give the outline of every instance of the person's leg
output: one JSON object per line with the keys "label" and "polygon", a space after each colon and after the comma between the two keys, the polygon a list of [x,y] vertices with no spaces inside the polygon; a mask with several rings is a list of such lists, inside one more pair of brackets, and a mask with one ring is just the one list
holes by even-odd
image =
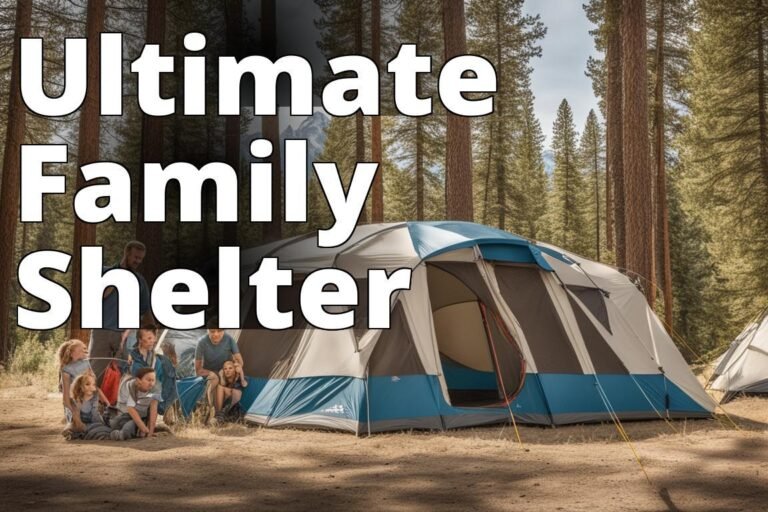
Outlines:
{"label": "person's leg", "polygon": [[122,336],[121,331],[113,331],[105,329],[95,329],[91,331],[91,336],[88,350],[90,363],[93,370],[97,378],[97,384],[101,387],[101,381],[105,370],[110,363],[110,359],[114,358],[119,349]]}
{"label": "person's leg", "polygon": [[232,391],[231,389],[231,406],[234,406],[239,403],[240,400],[242,396],[242,391],[237,389],[233,389]]}
{"label": "person's leg", "polygon": [[221,411],[228,389],[222,386],[217,386],[216,390],[215,399],[215,412],[217,413]]}

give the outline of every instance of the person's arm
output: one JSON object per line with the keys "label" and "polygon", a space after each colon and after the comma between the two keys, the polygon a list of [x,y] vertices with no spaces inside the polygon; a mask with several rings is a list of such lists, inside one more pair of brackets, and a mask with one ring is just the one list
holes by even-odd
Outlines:
{"label": "person's arm", "polygon": [[236,366],[237,371],[240,382],[242,387],[247,387],[248,383],[246,379],[243,371],[242,366]]}
{"label": "person's arm", "polygon": [[150,437],[155,435],[155,430],[158,412],[158,400],[152,400],[149,411],[148,425],[148,429],[147,436]]}
{"label": "person's arm", "polygon": [[242,370],[243,363],[243,359],[240,353],[238,351],[237,353],[233,353],[233,359],[235,363],[236,367],[238,367]]}
{"label": "person's arm", "polygon": [[202,359],[195,359],[195,371],[196,375],[204,377],[208,377],[212,372],[204,368],[203,367],[203,363]]}
{"label": "person's arm", "polygon": [[136,409],[132,406],[128,406],[127,411],[129,415],[136,425],[138,430],[145,435],[149,433],[149,429],[144,422]]}
{"label": "person's arm", "polygon": [[70,395],[71,387],[70,375],[65,372],[61,372],[62,386],[62,395],[63,403],[64,407],[70,410],[74,416],[77,411],[77,409]]}
{"label": "person's arm", "polygon": [[96,390],[98,391],[99,399],[101,402],[107,406],[111,405],[108,399],[101,389],[99,388]]}

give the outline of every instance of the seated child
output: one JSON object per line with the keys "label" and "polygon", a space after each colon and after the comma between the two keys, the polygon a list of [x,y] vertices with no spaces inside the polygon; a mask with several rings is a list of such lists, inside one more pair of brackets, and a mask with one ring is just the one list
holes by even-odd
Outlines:
{"label": "seated child", "polygon": [[[242,396],[242,389],[248,386],[247,380],[240,365],[231,360],[225,361],[222,368],[219,373],[219,385],[216,389],[216,400],[215,405],[217,413],[215,418],[217,422],[223,422],[230,411],[236,408]],[[228,400],[229,402],[225,407]]]}
{"label": "seated child", "polygon": [[[62,393],[66,423],[72,423],[75,415],[75,407],[72,402],[70,394],[73,382],[77,377],[86,372],[93,374],[93,371],[87,358],[87,349],[85,344],[81,340],[73,339],[61,344],[57,352],[59,362],[60,374],[60,386]],[[106,404],[108,404],[108,400],[99,389],[98,394],[100,399]]]}
{"label": "seated child", "polygon": [[169,344],[175,357],[175,352],[172,348],[172,344],[163,343],[164,354],[159,354],[154,351],[157,340],[156,327],[152,325],[141,327],[137,332],[137,344],[134,350],[129,354],[130,370],[131,375],[136,376],[139,368],[154,368],[156,373],[156,382],[152,392],[159,396],[158,413],[163,414],[171,405],[176,398],[176,383],[174,363],[166,356]]}
{"label": "seated child", "polygon": [[77,439],[97,440],[110,439],[111,430],[105,423],[99,409],[99,395],[95,377],[91,372],[85,372],[77,377],[73,382],[70,395],[72,403],[77,411],[73,416],[71,425],[64,435],[68,440]]}
{"label": "seated child", "polygon": [[151,391],[155,385],[156,379],[155,370],[151,368],[139,368],[135,377],[126,379],[121,385],[118,395],[117,407],[119,412],[110,422],[112,440],[125,440],[137,437],[154,437],[158,411],[158,396]]}

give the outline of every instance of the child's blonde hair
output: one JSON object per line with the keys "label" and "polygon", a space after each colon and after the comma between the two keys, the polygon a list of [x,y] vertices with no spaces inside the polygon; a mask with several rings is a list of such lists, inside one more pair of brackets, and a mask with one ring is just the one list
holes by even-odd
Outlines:
{"label": "child's blonde hair", "polygon": [[86,372],[76,377],[71,387],[71,393],[72,398],[78,401],[83,401],[85,394],[85,387],[89,381],[89,380],[93,380],[95,384],[95,376],[90,372]]}
{"label": "child's blonde hair", "polygon": [[78,339],[72,339],[61,344],[57,352],[58,356],[59,363],[60,369],[72,362],[72,352],[76,346],[81,346],[85,350],[87,350],[85,343]]}

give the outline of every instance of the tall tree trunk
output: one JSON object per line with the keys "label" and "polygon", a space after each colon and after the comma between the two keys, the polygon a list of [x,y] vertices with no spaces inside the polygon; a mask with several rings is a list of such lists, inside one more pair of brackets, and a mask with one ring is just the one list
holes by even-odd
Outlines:
{"label": "tall tree trunk", "polygon": [[9,336],[10,288],[6,283],[11,283],[14,278],[15,248],[15,236],[19,217],[20,163],[20,148],[23,142],[26,124],[26,109],[20,93],[20,38],[30,37],[31,25],[32,0],[18,0],[17,2],[8,106],[8,121],[4,151],[2,180],[0,182],[0,234],[0,283],[3,283],[0,295],[0,362],[7,362],[12,343]]}
{"label": "tall tree trunk", "polygon": [[[445,171],[446,187],[446,217],[450,220],[473,221],[472,160],[471,135],[470,119],[447,112],[446,145],[446,167]],[[445,62],[454,57],[467,53],[464,0],[442,0]]]}
{"label": "tall tree trunk", "polygon": [[425,215],[424,200],[424,155],[423,140],[424,136],[423,117],[416,117],[416,171],[415,175],[416,181],[416,220],[420,221],[424,219]]}
{"label": "tall tree trunk", "polygon": [[[148,223],[144,221],[144,178],[141,172],[139,191],[139,207],[136,238],[147,246],[147,256],[144,261],[144,275],[150,285],[161,271],[163,238],[163,225],[159,223]],[[163,118],[144,114],[142,120],[141,155],[141,163],[162,163],[163,151]],[[166,0],[158,0],[147,3],[146,44],[159,44],[161,54],[163,54],[165,43],[166,13]]]}
{"label": "tall tree trunk", "polygon": [[594,193],[596,209],[595,214],[596,253],[597,261],[601,261],[600,212],[599,169],[598,155],[599,147],[598,133],[594,133],[592,138],[593,146],[592,150],[593,156],[594,189]]}
{"label": "tall tree trunk", "polygon": [[[365,132],[364,119],[361,112],[358,111],[355,115],[355,134],[356,162],[361,162],[365,161]],[[355,54],[360,55],[363,53],[363,0],[357,0],[357,14],[355,22]],[[364,206],[359,217],[358,223],[363,224],[368,222],[367,208]]]}
{"label": "tall tree trunk", "polygon": [[[372,207],[371,214],[372,222],[384,222],[383,172],[383,167],[381,166],[382,154],[381,116],[375,116],[371,118],[371,145],[372,161],[380,164],[372,186]],[[380,68],[381,12],[381,0],[371,0],[371,36],[372,58],[378,68]]]}
{"label": "tall tree trunk", "polygon": [[[264,226],[264,241],[272,241],[282,239],[282,176],[279,116],[264,116],[262,120],[262,136],[272,142],[273,151],[269,160],[272,166],[272,189],[271,194],[272,208],[272,221]],[[262,42],[265,56],[274,61],[277,57],[277,39],[276,0],[262,0],[261,20]],[[238,121],[238,152],[239,150],[239,119]]]}
{"label": "tall tree trunk", "polygon": [[657,223],[657,239],[658,251],[660,262],[656,265],[661,267],[665,322],[668,330],[672,329],[673,315],[673,303],[671,269],[670,241],[669,226],[669,212],[666,185],[665,152],[665,114],[664,91],[665,61],[664,43],[665,39],[665,0],[660,0],[658,5],[657,24],[656,71],[654,125],[655,123],[655,151],[657,172],[656,179]]}
{"label": "tall tree trunk", "polygon": [[[240,57],[240,46],[242,42],[242,0],[226,0],[224,4],[225,14],[226,46],[228,55]],[[240,176],[240,115],[226,116],[225,123],[225,162],[233,168],[238,176]],[[226,246],[238,246],[238,222],[229,222],[223,224],[223,241]],[[264,25],[270,23],[263,18],[265,10],[268,10],[269,0],[262,2],[262,35],[264,29]],[[273,142],[275,152],[279,153],[278,144]],[[273,215],[273,221],[270,225],[275,224],[275,219]],[[279,215],[277,220],[278,226],[280,222]]]}
{"label": "tall tree trunk", "polygon": [[[621,269],[626,268],[625,217],[623,153],[622,98],[622,70],[623,66],[621,44],[621,0],[606,0],[606,18],[608,25],[608,31],[606,52],[607,74],[606,101],[606,121],[607,193],[610,197],[612,207],[608,211],[606,226],[611,239],[615,228],[615,253],[616,265]],[[613,239],[609,244],[613,247]]]}
{"label": "tall tree trunk", "polygon": [[655,292],[652,285],[647,284],[654,282],[653,261],[653,229],[652,202],[648,200],[653,196],[648,129],[648,103],[646,46],[646,0],[624,0],[621,27],[622,33],[623,79],[623,160],[624,165],[626,216],[626,261],[628,269],[646,279],[644,287],[648,302],[653,308]]}
{"label": "tall tree trunk", "polygon": [[488,216],[490,207],[489,202],[490,192],[490,179],[492,170],[491,167],[493,159],[494,149],[494,130],[495,122],[490,122],[487,155],[484,183],[484,189],[482,223],[488,225]]}
{"label": "tall tree trunk", "polygon": [[758,116],[760,144],[760,168],[767,188],[768,186],[768,107],[766,103],[768,100],[768,82],[766,79],[765,37],[764,33],[766,29],[765,23],[767,17],[765,0],[756,0],[757,4],[757,10],[758,28],[757,32],[758,44],[757,50],[758,64],[758,107],[759,111]]}
{"label": "tall tree trunk", "polygon": [[[81,109],[79,121],[78,156],[78,167],[98,161],[100,150],[100,91],[99,86],[100,34],[104,29],[106,5],[104,0],[89,0],[87,8],[86,33],[87,41],[87,94]],[[74,223],[72,281],[71,285],[72,309],[70,320],[70,337],[83,340],[87,339],[89,333],[81,327],[81,268],[80,249],[84,246],[96,245],[96,225],[84,222],[76,217]],[[86,182],[81,172],[77,173],[77,190],[86,187]]]}
{"label": "tall tree trunk", "polygon": [[[506,177],[505,152],[502,148],[503,134],[502,128],[504,121],[504,99],[502,95],[498,95],[496,99],[496,112],[497,127],[495,135],[497,139],[496,146],[497,150],[496,167],[496,181],[498,212],[498,228],[504,231],[506,222]],[[500,2],[496,2],[495,7],[496,62],[497,83],[504,83],[502,73],[503,69],[502,62],[501,31],[500,22],[502,15]]]}

